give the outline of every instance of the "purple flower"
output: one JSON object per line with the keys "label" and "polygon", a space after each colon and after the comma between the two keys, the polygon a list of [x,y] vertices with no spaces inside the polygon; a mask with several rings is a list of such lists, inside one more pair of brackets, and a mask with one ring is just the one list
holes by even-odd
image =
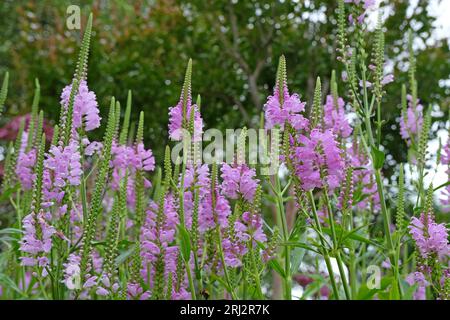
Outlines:
{"label": "purple flower", "polygon": [[95,154],[100,155],[103,148],[103,144],[100,142],[95,141],[91,142],[86,138],[83,138],[83,144],[85,149],[84,150],[84,154],[88,156],[92,156]]}
{"label": "purple flower", "polygon": [[[369,209],[375,212],[380,211],[380,202],[379,195],[375,181],[375,178],[371,163],[369,158],[362,148],[361,145],[354,141],[347,149],[346,156],[347,156],[347,160],[353,168],[360,168],[357,170],[353,170],[353,180],[352,178],[353,189],[361,189],[365,196],[360,198],[358,202],[354,204],[360,209]],[[353,204],[353,199],[349,199]],[[342,207],[342,203],[338,206]]]}
{"label": "purple flower", "polygon": [[209,191],[200,205],[199,218],[199,228],[201,232],[207,231],[216,227],[216,221],[222,229],[228,227],[228,218],[231,213],[230,205],[226,198],[219,191],[218,185],[214,193],[215,197],[215,207],[213,207],[212,200],[212,193]]}
{"label": "purple flower", "polygon": [[[145,149],[143,143],[140,143],[134,147],[123,145],[119,145],[115,142],[113,142],[111,153],[112,153],[112,158],[110,162],[110,165],[112,169],[112,173],[111,188],[114,190],[118,190],[120,185],[124,178],[126,173],[128,173],[127,182],[127,202],[132,207],[135,203],[135,192],[134,183],[136,170],[140,170],[146,172],[150,172],[154,170],[155,166],[155,160],[151,149]],[[144,177],[144,188],[151,188],[151,183],[148,179]]]}
{"label": "purple flower", "polygon": [[[191,112],[194,112],[194,132],[193,141],[200,141],[203,133],[203,121],[197,105],[192,105],[191,93],[189,91],[188,95],[185,108],[185,117],[183,114],[183,98],[184,94],[182,89],[182,91],[179,102],[176,106],[169,108],[169,135],[171,140],[178,141],[182,141],[184,132],[183,131],[188,130],[191,117]],[[190,134],[192,135],[192,131]]]}
{"label": "purple flower", "polygon": [[430,285],[430,284],[426,279],[425,275],[421,272],[414,272],[410,274],[406,277],[406,282],[410,285],[418,284],[418,287],[415,292],[413,296],[414,300],[426,300],[426,287]]}
{"label": "purple flower", "polygon": [[344,138],[350,136],[352,130],[346,117],[344,108],[345,104],[343,99],[339,97],[337,100],[337,105],[335,105],[334,97],[332,95],[328,95],[326,99],[326,103],[324,107],[324,117],[325,127],[328,129],[332,129],[335,134]]}
{"label": "purple flower", "polygon": [[165,276],[168,277],[170,273],[175,274],[178,254],[178,247],[173,244],[175,239],[176,229],[179,222],[177,209],[178,207],[173,194],[167,194],[165,198],[163,212],[164,216],[160,226],[158,223],[158,206],[155,202],[150,203],[144,223],[142,227],[140,236],[142,265],[141,273],[145,279],[149,273],[154,274],[155,264],[162,253],[164,254]]}
{"label": "purple flower", "polygon": [[409,226],[410,233],[415,242],[418,249],[422,257],[426,259],[431,254],[435,253],[439,258],[447,257],[449,254],[448,235],[448,231],[444,223],[438,224],[435,222],[433,216],[422,213],[420,219],[413,217]]}
{"label": "purple flower", "polygon": [[307,119],[303,117],[300,113],[305,110],[305,102],[301,102],[298,94],[289,95],[288,89],[286,83],[283,84],[282,92],[281,92],[278,82],[274,89],[273,95],[269,96],[265,105],[264,104],[265,118],[265,125],[266,129],[271,129],[278,125],[282,128],[287,121],[294,129],[298,130],[307,128],[309,123]]}
{"label": "purple flower", "polygon": [[[99,127],[101,118],[99,114],[98,104],[96,100],[96,96],[94,92],[90,91],[85,80],[82,80],[79,85],[78,93],[76,94],[73,107],[73,128],[81,128],[84,119],[85,130],[90,131]],[[69,102],[72,85],[67,85],[63,90],[61,96],[61,104],[63,107],[67,108]]]}
{"label": "purple flower", "polygon": [[310,133],[309,137],[305,135],[300,135],[298,140],[300,145],[295,149],[295,159],[296,173],[300,180],[303,189],[307,191],[317,188],[321,188],[327,184],[329,191],[332,191],[341,184],[343,176],[344,162],[341,155],[342,151],[338,146],[335,136],[330,128],[323,132],[318,129],[313,129]]}
{"label": "purple flower", "polygon": [[[367,13],[367,11],[374,7],[376,3],[375,0],[344,0],[345,3],[350,3],[356,6],[359,6],[362,2],[362,9],[361,7],[362,12],[357,18],[357,20],[358,24],[362,24]],[[348,18],[349,22],[352,24],[354,21],[353,15],[351,13]]]}
{"label": "purple flower", "polygon": [[406,140],[407,144],[410,145],[412,141],[416,141],[416,142],[422,126],[423,120],[423,108],[418,99],[416,104],[413,103],[411,95],[407,95],[408,105],[406,112],[402,112],[400,119],[400,132],[403,139]]}
{"label": "purple flower", "polygon": [[221,169],[222,174],[221,175],[223,181],[221,185],[221,190],[224,195],[232,199],[237,199],[240,195],[246,200],[250,202],[253,200],[257,186],[259,181],[255,178],[256,174],[255,169],[251,168],[244,164],[236,165],[231,166],[223,162]]}
{"label": "purple flower", "polygon": [[68,145],[64,147],[60,146],[52,146],[49,151],[47,157],[44,161],[44,166],[45,170],[44,175],[44,193],[47,201],[54,200],[60,201],[64,193],[63,188],[67,185],[78,186],[81,182],[82,169],[81,166],[81,157],[78,144],[75,140],[71,140]]}
{"label": "purple flower", "polygon": [[20,182],[21,186],[23,190],[30,190],[32,187],[36,176],[34,172],[34,167],[36,163],[36,149],[32,149],[27,152],[23,151],[19,153],[17,160],[16,169],[15,171]]}
{"label": "purple flower", "polygon": [[380,83],[382,84],[380,85],[385,85],[394,81],[394,76],[391,74],[387,74],[389,75],[384,76]]}
{"label": "purple flower", "polygon": [[52,247],[52,237],[56,232],[55,228],[48,224],[46,214],[41,210],[37,215],[33,212],[24,217],[23,220],[24,235],[20,242],[20,251],[29,255],[23,255],[21,258],[21,264],[25,266],[33,266],[37,265],[43,268],[48,265],[48,260],[46,256],[50,251]]}

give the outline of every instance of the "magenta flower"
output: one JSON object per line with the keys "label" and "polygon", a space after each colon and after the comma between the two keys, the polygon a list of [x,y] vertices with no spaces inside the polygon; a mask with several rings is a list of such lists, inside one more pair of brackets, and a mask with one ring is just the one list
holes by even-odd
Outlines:
{"label": "magenta flower", "polygon": [[21,265],[28,266],[38,266],[43,268],[44,277],[47,273],[45,269],[49,262],[47,256],[52,247],[52,237],[56,232],[55,228],[48,223],[49,216],[41,210],[37,215],[33,212],[23,218],[23,222],[24,235],[20,242],[20,251],[24,253],[24,255],[20,257],[21,261]]}
{"label": "magenta flower", "polygon": [[[123,145],[119,145],[115,142],[113,142],[111,153],[112,153],[112,158],[110,162],[110,165],[112,169],[112,173],[111,188],[114,190],[118,190],[121,182],[125,178],[125,174],[128,173],[127,182],[127,201],[130,206],[133,207],[135,203],[135,193],[134,182],[136,170],[141,170],[145,172],[150,172],[154,170],[155,166],[155,160],[151,149],[145,149],[143,143],[140,143],[135,147]],[[151,183],[148,179],[144,177],[144,188],[151,188]]]}
{"label": "magenta flower", "polygon": [[81,181],[82,170],[80,161],[81,157],[77,141],[71,140],[68,146],[63,147],[59,146],[52,146],[47,155],[47,159],[44,160],[44,167],[52,173],[53,177],[53,187],[62,188],[67,185],[78,186]]}
{"label": "magenta flower", "polygon": [[318,129],[313,129],[310,133],[309,137],[305,135],[300,135],[299,140],[300,146],[296,147],[295,152],[295,159],[296,173],[300,180],[303,189],[307,191],[317,188],[321,188],[326,185],[331,192],[340,185],[343,177],[344,162],[341,155],[342,151],[338,146],[335,136],[330,129],[323,132]]}
{"label": "magenta flower", "polygon": [[241,196],[241,197],[250,202],[253,200],[255,193],[259,180],[255,178],[256,174],[255,169],[251,168],[244,164],[236,165],[231,166],[223,162],[221,169],[222,174],[221,175],[223,181],[221,185],[221,190],[224,195],[232,199],[236,199]]}
{"label": "magenta flower", "polygon": [[367,209],[373,210],[375,213],[381,209],[379,195],[375,181],[375,177],[370,160],[366,153],[362,149],[361,145],[355,142],[353,142],[350,147],[347,148],[347,158],[350,164],[354,168],[360,168],[353,171],[353,184],[355,189],[362,188],[362,192],[366,196],[359,200],[355,205],[362,210]]}
{"label": "magenta flower", "polygon": [[[362,24],[367,14],[368,10],[369,10],[374,7],[376,3],[375,0],[344,0],[345,3],[349,3],[358,6],[361,4],[362,13],[356,18],[358,24]],[[350,23],[354,23],[354,18],[352,14],[348,15],[348,19]]]}
{"label": "magenta flower", "polygon": [[[76,94],[73,107],[73,128],[80,128],[84,121],[84,128],[87,132],[95,129],[99,127],[101,118],[99,114],[98,104],[96,100],[96,96],[94,92],[90,91],[85,80],[82,80],[79,85],[78,93]],[[62,106],[67,108],[69,102],[72,85],[68,85],[63,89],[60,102]]]}
{"label": "magenta flower", "polygon": [[210,191],[203,200],[200,205],[199,218],[199,228],[201,232],[207,231],[216,227],[216,220],[221,229],[228,227],[228,218],[231,213],[231,208],[229,203],[225,197],[219,191],[219,186],[217,186],[215,192],[215,206],[213,209],[212,199],[212,195]]}
{"label": "magenta flower", "polygon": [[278,82],[274,89],[273,95],[269,96],[265,105],[264,104],[265,118],[265,125],[266,129],[271,129],[278,125],[282,128],[287,121],[294,129],[298,130],[307,128],[309,123],[307,119],[303,117],[300,113],[305,110],[305,102],[301,102],[298,94],[289,95],[288,89],[286,83],[283,84],[282,92],[281,92]]}
{"label": "magenta flower", "polygon": [[[264,232],[262,227],[263,225],[261,216],[262,215],[248,212],[244,212],[239,220],[235,221],[234,227],[235,237],[225,237],[222,243],[226,265],[230,267],[237,267],[242,265],[242,260],[244,256],[248,251],[248,243],[251,241],[254,248],[258,246],[257,242],[265,243],[267,241],[267,237]],[[264,257],[265,252],[261,253]]]}
{"label": "magenta flower", "polygon": [[[169,108],[169,135],[172,141],[182,141],[184,132],[188,130],[191,117],[191,112],[194,112],[194,132],[193,141],[200,141],[203,133],[203,121],[197,105],[192,105],[191,93],[189,91],[188,95],[185,108],[186,108],[184,117],[183,112],[183,98],[184,94],[182,90],[179,102],[176,106]],[[192,135],[192,132],[189,133]]]}
{"label": "magenta flower", "polygon": [[347,138],[353,132],[346,117],[344,108],[345,104],[343,99],[339,97],[337,100],[337,105],[335,105],[334,97],[332,95],[328,95],[326,99],[326,103],[324,107],[324,118],[325,128],[332,129],[335,134],[344,138]]}
{"label": "magenta flower", "polygon": [[415,242],[418,249],[422,257],[426,259],[431,254],[437,254],[438,257],[443,258],[449,255],[448,235],[448,231],[444,223],[438,224],[435,222],[433,216],[421,213],[420,219],[413,217],[409,226],[410,233]]}
{"label": "magenta flower", "polygon": [[412,99],[411,95],[407,95],[408,105],[408,109],[407,107],[406,113],[402,113],[400,120],[400,132],[403,139],[406,140],[407,144],[410,145],[412,141],[416,141],[416,142],[422,126],[423,120],[423,107],[418,100],[416,105],[414,105]]}
{"label": "magenta flower", "polygon": [[414,272],[410,274],[406,277],[406,282],[410,285],[418,284],[418,287],[415,292],[413,296],[414,300],[426,300],[426,287],[430,285],[430,284],[426,279],[425,275],[421,272]]}
{"label": "magenta flower", "polygon": [[18,157],[15,171],[20,182],[21,186],[23,190],[30,190],[32,187],[36,176],[34,173],[34,167],[36,163],[36,149],[32,149],[27,152],[24,151],[20,152]]}

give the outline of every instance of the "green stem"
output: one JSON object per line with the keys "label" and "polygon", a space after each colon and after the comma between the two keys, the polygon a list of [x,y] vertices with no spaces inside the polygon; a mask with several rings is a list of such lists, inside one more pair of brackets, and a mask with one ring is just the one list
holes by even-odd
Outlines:
{"label": "green stem", "polygon": [[225,262],[225,261],[222,244],[222,239],[219,227],[217,224],[216,230],[218,237],[219,241],[218,242],[219,254],[223,268],[226,282],[228,286],[228,290],[231,295],[233,300],[237,300],[233,287],[231,283],[227,268]]}
{"label": "green stem", "polygon": [[[276,174],[275,177],[276,186],[275,190],[276,190],[277,201],[278,207],[277,205],[278,220],[280,221],[283,234],[283,239],[285,243],[289,243],[289,233],[284,207],[283,194],[282,194],[280,182],[278,174]],[[285,245],[284,248],[284,253],[285,259],[284,263],[285,269],[285,276],[283,280],[284,286],[284,295],[286,300],[291,300],[292,298],[291,280],[290,259],[290,245]]]}
{"label": "green stem", "polygon": [[[326,245],[325,240],[320,237],[319,236],[322,246],[322,254],[324,258],[326,264],[330,279],[332,287],[333,293],[335,299],[339,300],[339,293],[333,271],[330,259]],[[322,230],[319,218],[317,212],[315,204],[314,197],[312,191],[308,191],[308,195],[311,206],[313,214],[313,218],[317,227],[317,228],[321,234]]]}
{"label": "green stem", "polygon": [[192,300],[196,300],[196,296],[194,283],[193,280],[189,263],[189,261],[185,261],[186,270],[188,278],[189,284]]}
{"label": "green stem", "polygon": [[340,250],[338,246],[338,242],[335,227],[334,217],[331,205],[328,194],[327,188],[324,188],[323,192],[324,192],[327,208],[329,221],[332,235],[333,247],[333,251],[335,251],[335,258],[337,262],[340,275],[344,289],[346,299],[351,299],[350,291],[348,285],[342,260],[340,253]]}

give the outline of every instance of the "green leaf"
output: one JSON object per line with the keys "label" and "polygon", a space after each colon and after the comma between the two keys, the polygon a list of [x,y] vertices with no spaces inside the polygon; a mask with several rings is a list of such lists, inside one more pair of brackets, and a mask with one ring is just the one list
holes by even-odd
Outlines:
{"label": "green leaf", "polygon": [[361,284],[360,288],[357,295],[357,300],[367,300],[372,299],[375,294],[382,294],[382,290],[383,291],[392,283],[393,279],[392,277],[386,277],[381,279],[380,288],[377,288],[369,289],[365,283]]}
{"label": "green leaf", "polygon": [[391,284],[391,288],[389,292],[389,300],[398,300],[400,299],[400,295],[398,286],[396,281],[393,277]]}
{"label": "green leaf", "polygon": [[285,278],[285,273],[283,269],[279,263],[276,259],[271,259],[268,263],[269,267],[276,271],[282,278]]}
{"label": "green leaf", "polygon": [[316,253],[320,254],[318,250],[316,250],[304,243],[300,242],[287,242],[285,243],[281,243],[281,245],[305,249]]}
{"label": "green leaf", "polygon": [[0,229],[0,234],[21,234],[24,232],[20,229],[14,228],[6,228],[4,229]]}
{"label": "green leaf", "polygon": [[20,188],[20,186],[21,185],[17,184],[5,190],[0,196],[0,202],[2,202],[6,200]]}
{"label": "green leaf", "polygon": [[26,297],[26,296],[22,291],[15,283],[11,278],[4,274],[1,274],[0,272],[0,285],[5,288],[9,288],[15,291],[21,295],[21,296]]}
{"label": "green leaf", "polygon": [[[368,244],[370,244],[378,247],[383,249],[384,247],[380,244],[357,233],[358,229],[360,228],[347,232],[346,231],[342,237],[342,239],[350,238],[348,239],[350,239]],[[322,228],[322,229],[326,234],[331,235],[331,229],[329,228]],[[336,228],[337,233],[341,233],[343,229],[339,226],[335,226]]]}
{"label": "green leaf", "polygon": [[191,245],[190,236],[188,232],[184,226],[180,225],[178,225],[178,241],[180,246],[180,250],[183,258],[186,262],[190,260]]}
{"label": "green leaf", "polygon": [[383,167],[385,160],[385,153],[382,151],[375,148],[373,148],[372,153],[373,153],[374,167],[377,170],[381,169]]}
{"label": "green leaf", "polygon": [[435,188],[434,189],[433,191],[436,191],[440,189],[449,185],[450,185],[450,181],[447,182],[442,184]]}
{"label": "green leaf", "polygon": [[116,265],[119,265],[126,261],[134,252],[135,250],[135,246],[133,243],[133,245],[129,247],[126,251],[122,252],[116,259]]}

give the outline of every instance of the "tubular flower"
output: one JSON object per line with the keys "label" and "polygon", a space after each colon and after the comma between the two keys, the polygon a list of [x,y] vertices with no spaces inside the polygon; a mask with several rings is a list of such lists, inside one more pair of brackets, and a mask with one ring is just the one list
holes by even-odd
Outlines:
{"label": "tubular flower", "polygon": [[36,155],[37,153],[35,149],[33,148],[28,151],[26,151],[28,140],[28,132],[24,131],[21,138],[21,143],[18,155],[15,171],[22,188],[25,190],[29,190],[33,187],[33,182],[35,179],[34,168],[36,161]]}
{"label": "tubular flower", "polygon": [[20,152],[17,160],[16,171],[17,176],[24,191],[25,190],[29,190],[33,187],[33,182],[35,179],[34,168],[36,161],[36,149],[32,149],[26,153],[26,151]]}
{"label": "tubular flower", "polygon": [[[162,225],[158,227],[158,205],[152,201],[149,205],[146,218],[141,230],[140,238],[141,248],[140,252],[142,261],[142,266],[141,273],[144,279],[150,279],[148,284],[151,288],[154,283],[154,278],[156,274],[156,264],[161,254],[163,254],[164,268],[164,276],[166,280],[170,277],[176,277],[177,273],[177,259],[179,254],[179,250],[178,246],[173,244],[175,239],[176,229],[179,223],[176,200],[172,194],[168,194],[165,198],[163,212],[164,216]],[[172,298],[181,299],[188,298],[189,295],[184,287],[178,291],[173,288],[172,293]],[[187,287],[186,276],[181,282]]]}
{"label": "tubular flower", "polygon": [[82,169],[81,166],[81,158],[78,143],[72,139],[66,147],[58,146],[52,146],[49,151],[47,157],[44,161],[44,197],[47,202],[54,201],[60,202],[64,194],[64,189],[67,185],[78,186],[81,182]]}
{"label": "tubular flower", "polygon": [[426,300],[426,287],[430,285],[430,284],[426,279],[425,275],[421,272],[413,272],[407,276],[406,281],[409,285],[412,285],[417,284],[418,286],[413,296],[414,300]]}
{"label": "tubular flower", "polygon": [[414,240],[419,251],[422,257],[425,259],[435,252],[440,259],[449,256],[448,231],[444,223],[438,224],[434,221],[433,215],[427,215],[422,213],[419,219],[415,217],[412,218],[409,226],[410,234]]}
{"label": "tubular flower", "polygon": [[257,242],[265,243],[268,240],[262,228],[262,219],[260,214],[249,213],[248,211],[243,213],[241,218],[234,223],[234,237],[230,236],[224,238],[222,243],[224,251],[224,259],[227,266],[232,267],[237,267],[242,265],[242,260],[244,256],[248,251],[248,244],[250,240],[253,247],[257,247]]}
{"label": "tubular flower", "polygon": [[[356,6],[361,6],[362,13],[356,17],[356,20],[358,24],[362,24],[367,14],[368,10],[369,10],[374,7],[376,3],[375,0],[344,0],[345,3],[350,3],[355,5]],[[354,22],[354,18],[352,14],[350,14],[348,18],[349,22],[352,23]]]}
{"label": "tubular flower", "polygon": [[215,228],[217,222],[221,228],[226,228],[228,225],[228,217],[231,213],[231,208],[229,203],[225,197],[219,191],[219,187],[216,188],[215,195],[215,207],[213,207],[212,196],[211,192],[208,193],[203,200],[200,205],[199,216],[199,230],[202,232]]}
{"label": "tubular flower", "polygon": [[360,198],[358,202],[354,204],[360,209],[368,209],[377,212],[380,210],[380,201],[373,170],[371,165],[370,160],[357,143],[353,142],[350,147],[347,148],[347,159],[353,168],[360,168],[357,170],[353,170],[353,190],[360,190],[365,196]]}
{"label": "tubular flower", "polygon": [[[99,114],[98,104],[96,100],[96,96],[94,92],[90,91],[85,80],[82,80],[79,85],[78,93],[76,95],[74,100],[73,111],[73,128],[80,128],[84,122],[84,128],[86,131],[90,131],[100,127],[100,122],[101,118]],[[61,94],[61,100],[60,102],[63,107],[67,107],[69,102],[72,85],[67,85],[63,90]]]}
{"label": "tubular flower", "polygon": [[412,141],[417,141],[418,136],[421,130],[423,122],[423,106],[417,101],[416,105],[413,103],[411,95],[407,95],[408,105],[406,112],[407,113],[403,112],[400,118],[400,133],[403,139],[406,140],[407,144],[410,145]]}
{"label": "tubular flower", "polygon": [[337,106],[332,95],[328,95],[326,99],[326,103],[324,107],[324,118],[325,128],[332,129],[335,134],[341,137],[345,138],[349,137],[352,132],[352,130],[346,117],[344,108],[345,104],[343,99],[339,97],[337,100]]}
{"label": "tubular flower", "polygon": [[24,217],[23,221],[24,235],[20,243],[20,251],[26,254],[21,257],[21,265],[28,266],[38,266],[43,268],[44,277],[47,273],[45,269],[49,262],[48,258],[46,256],[50,251],[52,247],[52,236],[57,232],[52,226],[48,224],[46,214],[41,210],[38,214],[32,213]]}
{"label": "tubular flower", "polygon": [[[143,143],[139,143],[134,147],[124,145],[120,145],[114,142],[111,150],[112,158],[110,162],[110,166],[112,169],[112,175],[111,186],[113,190],[118,190],[121,182],[128,171],[127,184],[127,195],[128,193],[127,201],[130,206],[134,206],[135,200],[135,196],[134,181],[136,170],[140,170],[146,172],[150,172],[154,170],[155,166],[155,160],[151,149],[145,149]],[[144,187],[148,188],[152,187],[150,181],[144,177]]]}
{"label": "tubular flower", "polygon": [[269,96],[264,106],[265,116],[265,125],[266,129],[271,129],[278,125],[282,128],[287,121],[294,129],[299,130],[304,129],[308,127],[309,121],[300,114],[305,110],[305,102],[301,102],[298,94],[289,95],[287,85],[285,82],[282,87],[283,92],[279,92],[281,91],[278,84],[275,86],[273,95]]}
{"label": "tubular flower", "polygon": [[338,146],[335,136],[330,129],[323,131],[314,128],[310,133],[309,137],[304,135],[299,135],[299,145],[295,150],[295,161],[296,173],[300,180],[302,188],[306,191],[312,190],[315,188],[321,188],[325,186],[331,191],[338,187],[343,178],[344,162],[341,155],[342,151]]}
{"label": "tubular flower", "polygon": [[255,169],[251,168],[244,164],[236,165],[231,166],[223,162],[221,169],[222,174],[221,175],[223,181],[221,185],[221,190],[224,195],[232,199],[236,199],[240,196],[250,203],[253,200],[258,183],[258,179],[255,178],[256,174]]}
{"label": "tubular flower", "polygon": [[[196,104],[192,105],[191,101],[191,97],[189,94],[186,104],[186,112],[184,118],[183,111],[183,94],[182,92],[180,100],[176,106],[169,108],[169,135],[172,141],[181,141],[183,138],[183,131],[188,130],[188,126],[191,118],[192,117],[191,112],[194,112],[194,132],[193,141],[200,141],[203,133],[203,121],[199,110]],[[192,132],[189,133],[192,135]]]}

